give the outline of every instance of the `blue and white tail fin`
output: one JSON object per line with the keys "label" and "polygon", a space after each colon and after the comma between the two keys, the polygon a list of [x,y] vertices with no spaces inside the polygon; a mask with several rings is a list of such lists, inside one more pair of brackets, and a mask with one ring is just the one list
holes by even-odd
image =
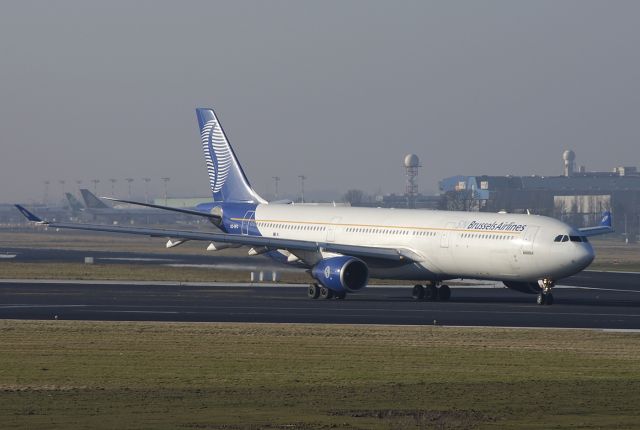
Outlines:
{"label": "blue and white tail fin", "polygon": [[209,179],[214,201],[225,202],[267,203],[251,187],[223,130],[213,110],[206,108],[197,108],[196,110]]}
{"label": "blue and white tail fin", "polygon": [[584,236],[593,236],[602,234],[606,234],[614,232],[612,225],[612,217],[611,212],[607,211],[602,214],[602,218],[599,226],[582,228],[578,229]]}

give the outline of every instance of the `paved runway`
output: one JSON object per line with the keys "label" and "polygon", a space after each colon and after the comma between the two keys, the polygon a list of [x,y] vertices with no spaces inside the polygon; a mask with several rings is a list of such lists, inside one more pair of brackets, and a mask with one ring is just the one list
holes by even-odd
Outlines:
{"label": "paved runway", "polygon": [[578,287],[558,287],[554,294],[556,301],[552,307],[535,305],[535,296],[523,294],[502,288],[454,288],[451,302],[415,302],[410,299],[410,287],[370,287],[343,300],[311,300],[306,298],[306,286],[269,286],[142,283],[32,282],[0,281],[0,318],[9,319],[116,320],[155,321],[204,321],[381,324],[476,326],[553,327],[617,329],[640,329],[640,274],[586,272],[564,283],[582,285]]}
{"label": "paved runway", "polygon": [[57,262],[74,263],[83,263],[86,257],[93,257],[96,263],[105,264],[120,264],[124,263],[147,264],[216,264],[234,266],[261,265],[274,266],[274,261],[262,255],[241,257],[214,253],[203,253],[199,255],[174,253],[169,250],[162,250],[163,243],[159,243],[159,252],[155,253],[112,251],[96,251],[41,248],[2,248],[0,254],[0,260],[30,263],[53,263]]}
{"label": "paved runway", "polygon": [[[306,286],[188,285],[165,283],[144,283],[66,282],[48,283],[39,281],[25,282],[0,281],[0,318],[100,320],[285,322],[377,324],[433,324],[475,326],[562,327],[616,329],[640,329],[640,273],[610,273],[586,271],[562,281],[554,294],[554,306],[537,306],[534,297],[502,288],[454,288],[451,302],[414,302],[410,297],[410,282],[405,288],[369,287],[360,293],[351,295],[345,300],[313,301],[306,298]],[[272,265],[271,261],[261,257],[241,257],[207,254],[200,256],[167,253],[157,254],[114,252],[94,252],[46,249],[15,248],[2,250],[0,257],[14,261],[33,262],[83,261],[85,256],[93,256],[98,264],[130,262],[141,264],[195,264],[242,267],[247,270],[251,266]]]}

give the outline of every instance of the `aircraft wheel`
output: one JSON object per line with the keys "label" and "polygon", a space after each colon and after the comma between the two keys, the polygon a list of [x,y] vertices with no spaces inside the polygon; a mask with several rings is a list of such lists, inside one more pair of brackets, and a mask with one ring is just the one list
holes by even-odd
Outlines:
{"label": "aircraft wheel", "polygon": [[539,293],[537,297],[537,301],[536,301],[538,305],[544,305],[546,302],[546,296],[543,292]]}
{"label": "aircraft wheel", "polygon": [[412,294],[412,298],[417,301],[420,300],[424,299],[425,290],[423,286],[421,285],[416,285],[413,287]]}
{"label": "aircraft wheel", "polygon": [[320,298],[324,299],[326,299],[324,300],[333,298],[334,295],[332,290],[331,290],[326,287],[322,286],[320,289]]}
{"label": "aircraft wheel", "polygon": [[447,301],[450,299],[451,295],[451,290],[449,286],[447,285],[443,285],[438,288],[438,299],[442,301]]}
{"label": "aircraft wheel", "polygon": [[308,297],[312,299],[316,299],[319,297],[320,293],[320,289],[318,285],[319,284],[310,284],[308,290]]}
{"label": "aircraft wheel", "polygon": [[425,289],[424,299],[427,301],[435,301],[437,297],[438,291],[435,285],[427,285]]}
{"label": "aircraft wheel", "polygon": [[335,299],[342,300],[346,298],[346,292],[341,292],[339,293],[335,293],[334,296]]}
{"label": "aircraft wheel", "polygon": [[546,299],[545,301],[546,305],[552,305],[554,301],[554,298],[552,293],[547,293],[546,295]]}

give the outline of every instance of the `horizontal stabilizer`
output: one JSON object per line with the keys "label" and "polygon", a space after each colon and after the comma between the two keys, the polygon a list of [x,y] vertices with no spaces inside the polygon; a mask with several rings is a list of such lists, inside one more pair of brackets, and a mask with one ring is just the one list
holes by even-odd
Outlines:
{"label": "horizontal stabilizer", "polygon": [[29,221],[34,222],[41,223],[45,223],[43,220],[32,213],[22,206],[18,204],[14,205]]}

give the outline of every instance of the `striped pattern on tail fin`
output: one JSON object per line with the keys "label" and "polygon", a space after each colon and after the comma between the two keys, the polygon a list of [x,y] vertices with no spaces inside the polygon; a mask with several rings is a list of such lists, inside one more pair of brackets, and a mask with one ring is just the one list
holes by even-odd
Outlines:
{"label": "striped pattern on tail fin", "polygon": [[238,161],[217,117],[212,109],[198,108],[196,111],[200,128],[202,145],[211,189],[215,201],[266,203],[251,187]]}

